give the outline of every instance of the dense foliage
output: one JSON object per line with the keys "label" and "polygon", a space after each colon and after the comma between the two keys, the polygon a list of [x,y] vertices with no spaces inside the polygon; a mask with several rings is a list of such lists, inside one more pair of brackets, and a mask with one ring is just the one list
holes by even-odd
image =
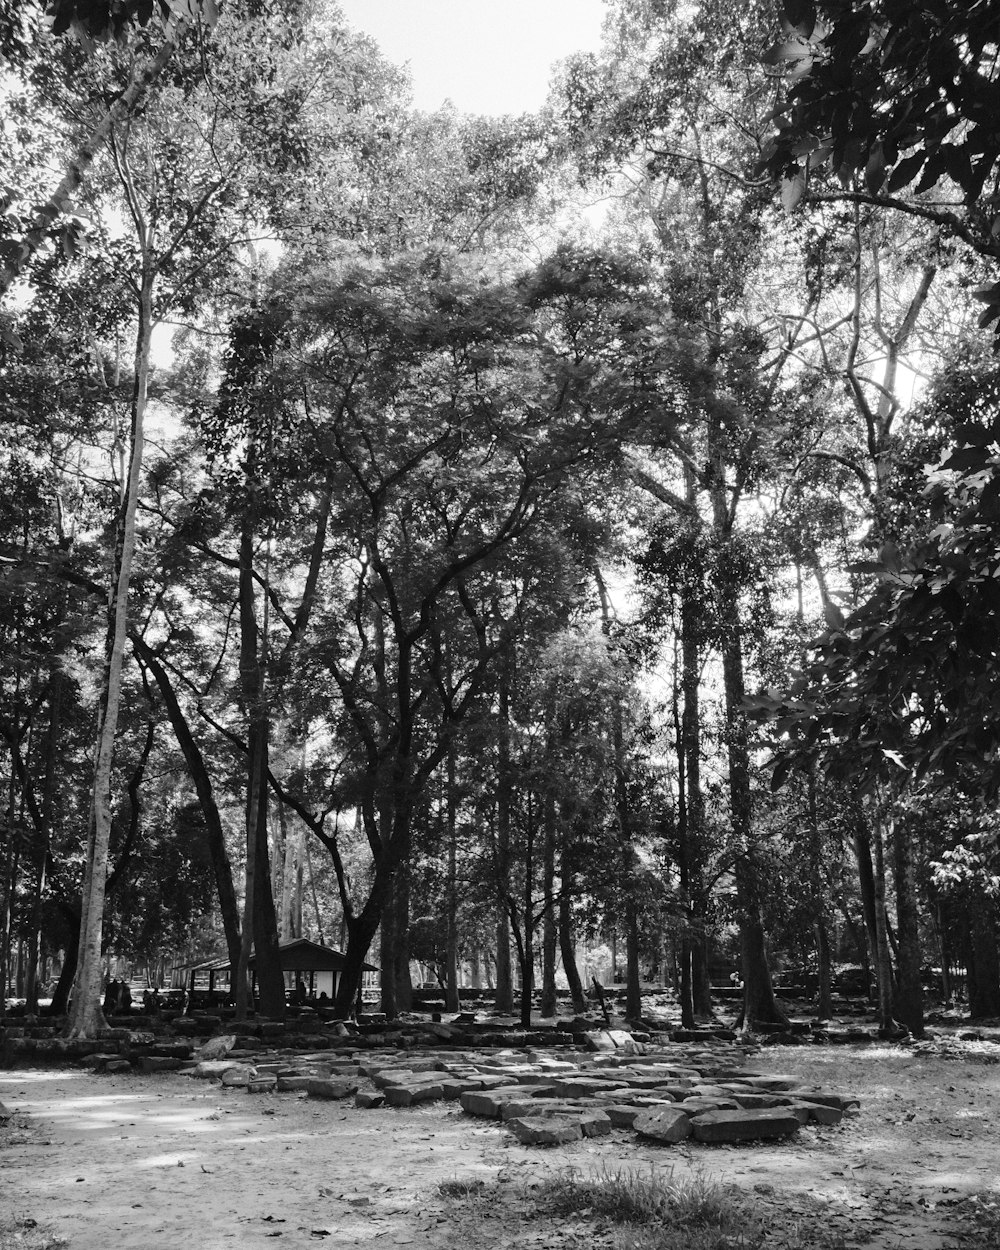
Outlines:
{"label": "dense foliage", "polygon": [[345,950],[334,1010],[353,1012],[367,960],[380,965],[383,1009],[401,1012],[426,980],[457,1010],[462,986],[488,984],[500,1009],[554,1013],[559,989],[581,1010],[591,980],[624,982],[632,1018],[651,979],[674,988],[687,1025],[714,1011],[713,987],[739,973],[745,1028],[785,1025],[776,976],[809,988],[826,1018],[837,974],[876,994],[882,1028],[922,1030],[928,967],[977,1014],[1000,1010],[997,863],[1000,384],[988,341],[998,311],[995,86],[1000,5],[853,0],[736,5],[727,0],[612,0],[601,51],[566,60],[539,115],[494,119],[412,109],[407,79],[326,0],[11,5],[0,2],[0,50],[5,70],[0,163],[0,635],[0,983],[34,1007],[48,996],[80,1035],[101,1027],[98,984],[111,969],[156,979],[210,956],[229,960],[238,1011],[248,1011],[251,957],[264,1013],[285,1012],[279,942],[306,935]]}

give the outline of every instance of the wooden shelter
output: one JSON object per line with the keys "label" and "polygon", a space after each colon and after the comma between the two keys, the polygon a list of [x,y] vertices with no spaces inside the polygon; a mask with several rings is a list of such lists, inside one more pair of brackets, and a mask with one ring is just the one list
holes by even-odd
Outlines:
{"label": "wooden shelter", "polygon": [[[338,978],[346,963],[346,956],[336,948],[328,947],[304,938],[294,938],[279,943],[279,962],[286,984],[286,988],[293,996],[299,983],[304,986],[306,1001],[332,1001],[336,995]],[[230,996],[234,969],[229,960],[222,958],[189,965],[184,969],[184,984],[192,996],[207,991],[209,1002],[214,1002],[217,996],[224,998]],[[252,953],[248,962],[253,993],[256,994],[256,956]],[[363,973],[377,973],[380,969],[368,963],[363,963]],[[217,980],[225,983],[225,988],[217,987]]]}

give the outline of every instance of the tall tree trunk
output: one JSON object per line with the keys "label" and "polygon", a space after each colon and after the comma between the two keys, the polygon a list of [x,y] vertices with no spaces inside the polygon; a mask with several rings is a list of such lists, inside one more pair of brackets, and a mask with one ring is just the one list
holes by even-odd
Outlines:
{"label": "tall tree trunk", "polygon": [[413,987],[410,964],[409,922],[410,916],[410,864],[411,849],[408,843],[398,865],[393,884],[393,900],[396,912],[395,923],[394,977],[396,986],[396,1001],[398,1010],[405,1012],[413,1009]]}
{"label": "tall tree trunk", "polygon": [[521,908],[522,909],[523,941],[519,941],[519,936],[515,929],[521,973],[520,1009],[520,1024],[526,1029],[531,1027],[532,994],[534,983],[534,914],[533,901],[535,868],[534,857],[535,831],[535,804],[533,792],[529,789],[527,794],[526,833],[526,843],[524,859],[524,884]]}
{"label": "tall tree trunk", "polygon": [[884,1035],[896,1032],[893,1016],[894,995],[895,989],[890,949],[886,897],[886,887],[882,830],[877,808],[873,808],[873,818],[871,822],[871,843],[873,854],[873,876],[876,949],[875,967],[878,990],[879,1029]]}
{"label": "tall tree trunk", "polygon": [[775,999],[768,963],[762,913],[763,895],[760,872],[752,840],[752,800],[750,782],[750,763],[744,711],[744,687],[741,631],[735,597],[725,592],[721,598],[726,629],[722,650],[727,723],[730,805],[734,848],[737,913],[740,933],[741,969],[744,985],[744,996],[741,1020],[743,1029],[750,1030],[757,1024],[789,1024],[788,1018]]}
{"label": "tall tree trunk", "polygon": [[922,1037],[924,1033],[923,1006],[923,990],[921,980],[921,956],[918,907],[913,849],[906,831],[889,814],[888,818],[894,856],[894,870],[899,953],[896,990],[893,1016],[915,1036]]}
{"label": "tall tree trunk", "polygon": [[282,863],[280,878],[280,894],[279,935],[282,940],[301,936],[294,926],[292,901],[297,881],[297,839],[289,830],[286,810],[284,803],[279,803],[280,843],[275,846],[275,859],[277,860],[280,848]]}
{"label": "tall tree trunk", "polygon": [[[141,480],[144,427],[150,363],[150,343],[154,323],[152,306],[153,272],[145,261],[140,285],[131,426],[131,442],[128,474],[120,507],[111,595],[109,599],[105,673],[99,713],[99,727],[95,754],[93,790],[84,878],[78,966],[71,1011],[67,1023],[68,1037],[96,1038],[106,1026],[102,1010],[102,951],[103,919],[112,815],[112,769],[121,697],[122,674],[127,628],[128,597],[136,542],[136,513]],[[151,247],[151,239],[143,239],[144,250]]]}
{"label": "tall tree trunk", "polygon": [[[612,733],[615,768],[615,801],[620,847],[620,870],[624,896],[624,910],[626,945],[626,1013],[629,1019],[636,1020],[641,1017],[641,992],[639,969],[637,905],[635,895],[637,884],[637,859],[634,846],[634,814],[630,792],[631,770],[627,756],[624,732],[624,711],[621,697],[616,697],[612,709]],[[602,609],[602,629],[611,647],[612,611],[606,585],[599,568],[595,563],[593,570]]]}
{"label": "tall tree trunk", "polygon": [[807,793],[809,830],[810,882],[814,905],[818,975],[818,996],[817,1011],[820,1019],[828,1019],[833,1015],[832,996],[832,970],[827,925],[827,909],[822,870],[822,850],[815,771],[810,769],[807,780]]}
{"label": "tall tree trunk", "polygon": [[1000,1016],[1000,954],[997,941],[995,904],[978,888],[969,889],[967,897],[967,913],[970,938],[969,999],[970,1015],[974,1018]]}
{"label": "tall tree trunk", "polygon": [[40,805],[41,827],[39,834],[38,856],[35,874],[29,923],[28,980],[26,987],[26,1005],[28,1012],[38,1013],[38,963],[43,903],[50,852],[51,834],[55,810],[56,788],[56,765],[62,722],[63,701],[66,687],[66,677],[61,667],[56,663],[50,671],[49,686],[49,720],[46,741],[42,796]]}
{"label": "tall tree trunk", "polygon": [[514,1009],[513,979],[511,961],[511,929],[507,906],[507,898],[511,888],[510,875],[510,845],[513,784],[511,758],[510,694],[511,668],[509,657],[504,658],[498,696],[497,779],[496,800],[496,887],[498,900],[495,1009],[502,1014],[512,1014]]}
{"label": "tall tree trunk", "polygon": [[[259,511],[258,451],[253,440],[247,449],[246,474],[248,501],[242,517],[239,556],[240,695],[247,720],[246,881],[242,938],[236,988],[237,1015],[243,1019],[249,1006],[247,977],[251,942],[254,952],[260,1011],[271,1019],[284,1019],[286,1006],[284,980],[279,961],[277,926],[272,890],[268,838],[268,779],[270,723],[267,687],[268,643],[268,601],[265,593],[263,626],[258,626],[254,577],[254,540]],[[267,567],[264,580],[270,580]]]}
{"label": "tall tree trunk", "polygon": [[560,953],[574,1011],[579,1014],[585,1012],[587,1006],[581,977],[578,969],[572,920],[572,899],[574,880],[569,835],[563,821],[560,853],[560,874],[561,886],[559,898],[559,931]]}
{"label": "tall tree trunk", "polygon": [[[397,986],[395,971],[396,934],[395,930],[396,918],[396,909],[393,896],[393,883],[389,883],[386,893],[386,905],[382,913],[379,931],[381,979],[381,1009],[388,1021],[395,1019],[399,1013],[396,990]],[[352,924],[348,921],[348,952],[354,935]]]}
{"label": "tall tree trunk", "polygon": [[460,1011],[458,941],[457,827],[458,799],[456,749],[453,739],[448,748],[446,767],[446,825],[448,876],[447,880],[446,953],[446,1007],[451,1013]]}
{"label": "tall tree trunk", "polygon": [[553,1017],[557,1014],[556,969],[557,927],[555,889],[555,854],[557,839],[556,805],[552,794],[547,794],[544,799],[543,887],[544,909],[542,924],[542,978],[540,1012],[543,1017]]}
{"label": "tall tree trunk", "polygon": [[134,650],[147,670],[152,674],[162,697],[177,741],[184,757],[205,821],[210,855],[230,963],[235,970],[238,966],[241,946],[239,910],[222,820],[214,795],[214,786],[204,758],[181,708],[168,674],[158,660],[155,653],[138,634],[132,633],[131,637]]}
{"label": "tall tree trunk", "polygon": [[71,991],[77,970],[79,953],[79,914],[67,903],[59,902],[59,909],[67,921],[68,933],[67,945],[64,952],[61,970],[52,998],[50,1009],[53,1015],[62,1015],[66,1013]]}

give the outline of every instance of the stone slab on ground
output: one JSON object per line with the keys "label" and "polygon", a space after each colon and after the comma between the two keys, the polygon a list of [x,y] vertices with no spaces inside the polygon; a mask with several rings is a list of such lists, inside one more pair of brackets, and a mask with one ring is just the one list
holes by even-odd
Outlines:
{"label": "stone slab on ground", "polygon": [[662,1108],[651,1108],[642,1110],[634,1120],[632,1128],[641,1136],[665,1143],[674,1144],[689,1137],[692,1132],[692,1118],[680,1107],[667,1106]]}
{"label": "stone slab on ground", "polygon": [[533,1145],[558,1145],[582,1139],[583,1135],[583,1128],[579,1119],[552,1117],[527,1117],[511,1119],[507,1124],[522,1144]]}
{"label": "stone slab on ground", "polygon": [[695,1096],[681,1099],[677,1105],[690,1115],[694,1115],[704,1112],[720,1110],[738,1110],[738,1104],[735,1098],[722,1096],[714,1097]]}
{"label": "stone slab on ground", "polygon": [[724,1110],[704,1112],[694,1117],[690,1124],[696,1141],[707,1143],[728,1143],[750,1140],[788,1137],[799,1130],[800,1124],[799,1118],[788,1109],[743,1109],[735,1111]]}
{"label": "stone slab on ground", "polygon": [[147,1073],[177,1071],[183,1067],[182,1059],[151,1055],[140,1056],[137,1062],[138,1069],[142,1072]]}
{"label": "stone slab on ground", "polygon": [[386,1086],[383,1092],[386,1106],[405,1107],[442,1099],[445,1095],[443,1083],[439,1080],[423,1080],[403,1084]]}
{"label": "stone slab on ground", "polygon": [[794,1101],[791,1105],[797,1107],[805,1107],[809,1113],[809,1120],[815,1123],[826,1125],[837,1125],[841,1123],[844,1117],[844,1112],[841,1108],[831,1106],[825,1103],[818,1103],[803,1097]]}
{"label": "stone slab on ground", "polygon": [[481,1117],[500,1119],[504,1102],[511,1099],[523,1097],[523,1090],[516,1085],[488,1090],[473,1090],[462,1093],[460,1097],[461,1106],[468,1114]]}

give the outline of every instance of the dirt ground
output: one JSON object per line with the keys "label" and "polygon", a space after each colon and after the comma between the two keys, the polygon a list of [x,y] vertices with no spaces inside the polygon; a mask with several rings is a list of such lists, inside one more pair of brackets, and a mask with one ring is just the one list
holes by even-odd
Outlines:
{"label": "dirt ground", "polygon": [[[500,1125],[464,1116],[454,1103],[424,1104],[415,1108],[366,1110],[291,1094],[252,1095],[174,1074],[96,1076],[80,1069],[0,1071],[0,1101],[16,1114],[0,1133],[0,1210],[42,1222],[72,1250],[200,1248],[327,1245],[465,1250],[451,1203],[436,1190],[441,1181],[477,1178],[521,1187],[570,1167],[584,1174],[603,1166],[672,1169],[676,1178],[701,1173],[741,1188],[774,1220],[776,1235],[796,1224],[806,1246],[810,1227],[843,1236],[843,1245],[882,1250],[939,1250],[962,1245],[962,1217],[972,1194],[1000,1197],[1000,1048],[982,1045],[955,1059],[898,1048],[773,1048],[752,1056],[747,1066],[759,1072],[803,1074],[814,1085],[859,1095],[861,1114],[835,1127],[806,1127],[784,1144],[655,1147],[624,1131],[555,1148],[523,1147]],[[535,1245],[564,1245],[556,1231]],[[498,1226],[494,1245],[515,1245]]]}

